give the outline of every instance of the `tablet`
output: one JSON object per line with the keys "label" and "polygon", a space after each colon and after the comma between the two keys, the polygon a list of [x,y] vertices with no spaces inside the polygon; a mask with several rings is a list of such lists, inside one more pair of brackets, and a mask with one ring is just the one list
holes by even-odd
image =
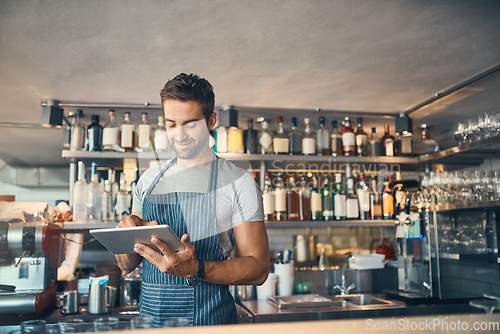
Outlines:
{"label": "tablet", "polygon": [[165,243],[172,251],[177,251],[184,250],[184,246],[180,240],[168,225],[155,225],[151,226],[145,226],[117,228],[93,229],[89,231],[101,244],[114,254],[128,254],[135,253],[133,249],[135,243],[141,243],[155,250],[158,248],[151,242],[151,238],[154,236]]}

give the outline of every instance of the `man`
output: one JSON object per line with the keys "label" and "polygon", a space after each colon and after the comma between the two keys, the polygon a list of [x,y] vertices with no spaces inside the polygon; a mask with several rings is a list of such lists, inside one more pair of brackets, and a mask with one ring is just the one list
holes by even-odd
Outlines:
{"label": "man", "polygon": [[[143,261],[143,285],[141,295],[140,313],[156,317],[157,325],[169,317],[185,317],[194,325],[228,324],[237,322],[234,300],[230,294],[228,285],[261,284],[266,280],[269,269],[269,254],[267,234],[263,220],[262,198],[257,185],[251,175],[228,161],[216,157],[209,145],[209,130],[213,129],[219,116],[214,111],[215,97],[212,86],[208,81],[197,76],[182,73],[166,83],[160,93],[167,129],[168,139],[177,157],[161,163],[143,173],[136,187],[131,215],[120,222],[116,228],[162,224],[168,224],[181,239],[185,249],[174,254],[162,241],[153,238],[152,241],[161,252],[141,244],[135,244],[135,254],[117,255],[118,264],[124,273],[130,272]],[[235,243],[241,257],[228,259]]]}

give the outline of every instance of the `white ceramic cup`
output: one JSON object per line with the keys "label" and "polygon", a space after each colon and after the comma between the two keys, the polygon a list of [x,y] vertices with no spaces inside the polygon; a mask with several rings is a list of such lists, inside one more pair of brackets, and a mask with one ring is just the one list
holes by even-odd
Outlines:
{"label": "white ceramic cup", "polygon": [[292,260],[290,263],[282,264],[274,264],[275,273],[278,275],[278,296],[289,296],[293,294],[294,280],[294,264]]}
{"label": "white ceramic cup", "polygon": [[267,279],[261,286],[257,286],[257,299],[262,300],[267,300],[268,297],[277,295],[276,294],[276,288],[277,278],[278,276],[274,273],[270,273]]}

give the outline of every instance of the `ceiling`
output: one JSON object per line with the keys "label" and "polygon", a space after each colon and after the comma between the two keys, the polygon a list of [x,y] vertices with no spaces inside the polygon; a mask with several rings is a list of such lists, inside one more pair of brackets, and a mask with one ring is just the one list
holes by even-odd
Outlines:
{"label": "ceiling", "polygon": [[[215,87],[216,103],[258,108],[328,109],[333,110],[379,112],[397,112],[409,109],[454,85],[500,64],[500,1],[456,0],[367,0],[363,1],[295,0],[125,1],[1,0],[0,5],[0,123],[40,124],[40,102],[48,100],[113,103],[159,103],[159,91],[167,80],[181,72],[196,73],[208,79]],[[0,126],[0,158],[14,166],[53,166],[67,164],[61,157],[61,130],[23,128]],[[433,118],[437,122],[454,122],[454,111],[461,117],[495,108],[499,105],[498,89],[500,80],[493,80],[493,86],[467,91],[467,98],[448,99],[446,106],[413,113],[416,119],[434,115],[434,111],[441,111],[441,118]],[[462,103],[479,93],[484,94],[465,107]]]}

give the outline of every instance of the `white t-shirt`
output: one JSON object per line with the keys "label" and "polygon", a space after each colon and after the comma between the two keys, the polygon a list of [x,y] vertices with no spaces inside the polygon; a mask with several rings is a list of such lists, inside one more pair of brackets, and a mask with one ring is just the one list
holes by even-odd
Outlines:
{"label": "white t-shirt", "polygon": [[[262,194],[259,187],[250,173],[226,160],[219,157],[218,162],[218,171],[216,191],[216,212],[217,228],[221,249],[224,257],[229,256],[234,244],[231,227],[243,222],[264,221]],[[175,192],[184,192],[207,193],[210,170],[210,165],[200,168],[192,168],[179,166],[174,162],[163,175],[153,189],[151,194],[165,194]],[[132,212],[142,213],[143,198],[146,192],[158,174],[172,160],[166,160],[146,170],[141,176],[134,191]]]}

